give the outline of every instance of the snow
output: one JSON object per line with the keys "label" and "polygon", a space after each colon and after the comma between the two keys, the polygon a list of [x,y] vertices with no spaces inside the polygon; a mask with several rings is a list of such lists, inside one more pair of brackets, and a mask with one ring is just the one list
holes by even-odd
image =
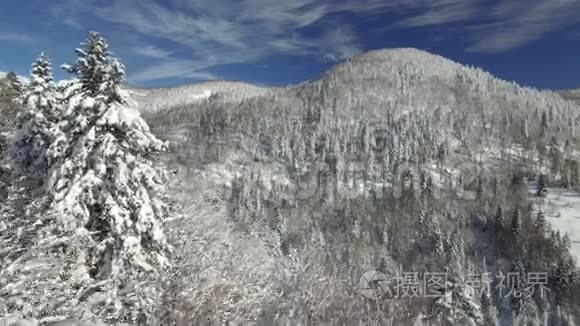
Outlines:
{"label": "snow", "polygon": [[564,98],[567,99],[575,101],[578,103],[580,103],[580,89],[574,89],[570,90],[566,90],[560,91],[557,93]]}
{"label": "snow", "polygon": [[[547,195],[546,199],[538,198],[535,199],[537,206],[541,208],[546,217],[546,221],[556,230],[562,234],[566,234],[570,237],[571,243],[571,253],[576,259],[577,265],[580,266],[580,192],[572,191],[562,188],[547,188]],[[535,181],[528,184],[530,196],[535,197],[536,183]]]}
{"label": "snow", "polygon": [[191,95],[190,100],[196,101],[209,98],[213,93],[211,90],[207,90],[199,94],[195,94]]}
{"label": "snow", "polygon": [[142,111],[154,111],[174,106],[185,105],[206,100],[215,95],[220,95],[228,99],[236,101],[263,95],[267,94],[271,90],[268,88],[264,88],[241,82],[225,81],[213,81],[168,88],[149,89],[129,88],[123,89],[130,97],[130,106],[137,107]]}
{"label": "snow", "polygon": [[[26,77],[18,75],[18,79],[24,84],[28,84],[30,80]],[[5,78],[8,74],[7,72],[1,71],[0,72],[0,79],[1,79]]]}
{"label": "snow", "polygon": [[[156,175],[148,163],[122,150],[128,148],[143,149],[158,142],[149,132],[148,126],[140,116],[140,112],[210,100],[215,95],[231,100],[234,104],[247,98],[268,94],[276,89],[258,87],[243,83],[225,82],[210,82],[163,89],[122,89],[122,97],[126,98],[129,108],[120,105],[108,107],[106,113],[78,140],[78,146],[71,156],[76,161],[66,160],[53,178],[60,178],[55,187],[59,211],[73,213],[75,218],[62,219],[61,224],[74,226],[79,216],[88,216],[85,205],[104,200],[108,210],[112,234],[121,238],[124,250],[105,262],[120,268],[119,259],[132,258],[136,264],[151,271],[156,260],[145,254],[141,244],[145,235],[157,243],[165,243],[161,225],[153,223],[162,201],[152,201],[150,197],[163,187],[156,187]],[[398,49],[373,51],[352,59],[332,69],[318,80],[306,83],[286,90],[315,89],[320,85],[327,86],[344,98],[353,95],[346,104],[357,101],[368,106],[397,105],[397,114],[403,115],[411,110],[427,111],[433,108],[433,103],[447,103],[450,110],[461,109],[449,90],[440,87],[452,88],[458,76],[493,83],[485,90],[492,94],[510,94],[517,104],[529,99],[540,107],[552,100],[549,94],[517,88],[510,84],[486,79],[488,75],[477,70],[467,68],[444,58],[413,49]],[[572,243],[571,253],[580,261],[580,194],[559,188],[549,188],[547,199],[537,199],[538,206],[545,212],[546,218],[553,228],[569,235]],[[255,173],[267,191],[273,185],[293,186],[282,164],[278,169],[275,163],[241,165],[232,152],[222,162],[210,164],[198,173],[201,178],[230,188],[234,179]],[[450,179],[456,180],[463,175],[474,175],[476,164],[470,155],[452,152],[446,166],[439,168],[434,164],[427,167],[426,172],[432,177],[435,189],[447,187]],[[503,164],[496,144],[482,149],[482,168],[493,171]],[[131,129],[129,140],[119,139],[110,132],[95,138],[95,128],[102,126],[125,126]],[[103,109],[92,98],[86,99],[77,96],[70,99],[69,109]],[[204,223],[212,226],[217,222],[196,212],[193,231],[204,234]],[[399,86],[414,98],[402,104],[391,104],[399,99]],[[178,138],[189,130],[181,126],[171,126],[170,137]],[[474,192],[457,188],[457,195],[466,200],[475,200]],[[354,189],[345,190],[357,195],[366,191],[362,180],[357,180]],[[486,100],[492,96],[483,96],[475,91],[466,91],[457,96],[474,96]],[[108,167],[116,177],[104,183],[101,179]],[[522,148],[507,149],[506,156],[521,156]],[[192,259],[208,257],[210,251],[203,248],[198,255],[191,255]],[[152,253],[161,265],[169,264],[162,254]],[[72,124],[86,128],[86,121],[77,118]],[[405,84],[416,79],[433,78],[413,85]],[[530,183],[531,198],[534,198],[535,183]],[[131,187],[139,181],[145,186],[140,188]],[[43,261],[34,261],[29,267],[40,265]],[[93,155],[85,146],[95,150],[98,155]],[[211,264],[212,271],[223,271]],[[451,149],[460,145],[451,141]],[[136,219],[129,218],[134,209]],[[106,251],[104,241],[99,250]],[[375,182],[375,187],[381,187],[383,183]],[[372,74],[381,78],[373,81]],[[355,164],[346,168],[358,169]],[[366,86],[368,81],[373,82],[371,87]],[[192,272],[191,278],[200,276]],[[64,81],[60,86],[69,85]],[[145,188],[153,188],[150,193]],[[62,187],[68,188],[65,194]],[[188,236],[193,239],[202,237]],[[75,89],[73,84],[69,90]]]}

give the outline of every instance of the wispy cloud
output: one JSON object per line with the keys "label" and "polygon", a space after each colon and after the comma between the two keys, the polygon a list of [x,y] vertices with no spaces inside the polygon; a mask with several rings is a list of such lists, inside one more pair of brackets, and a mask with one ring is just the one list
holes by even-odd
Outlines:
{"label": "wispy cloud", "polygon": [[[177,77],[204,76],[210,68],[230,64],[256,62],[276,54],[304,56],[308,55],[321,60],[337,61],[360,53],[365,47],[358,32],[366,19],[379,18],[387,12],[401,19],[384,25],[387,30],[453,25],[445,31],[466,42],[466,51],[495,53],[510,50],[532,42],[560,29],[580,22],[580,0],[531,1],[527,0],[301,0],[286,1],[266,0],[167,0],[163,2],[154,0],[111,0],[106,4],[97,0],[61,0],[51,11],[65,23],[78,28],[83,22],[77,17],[92,17],[137,35],[140,41],[129,45],[133,54],[152,59],[152,65],[132,74],[132,79],[139,81]],[[358,15],[359,19],[347,20],[338,17]],[[147,44],[146,40],[160,40],[163,42],[151,42]]]}
{"label": "wispy cloud", "polygon": [[129,80],[134,83],[139,83],[176,77],[200,80],[211,80],[218,79],[217,76],[207,72],[192,70],[192,67],[196,67],[200,64],[192,60],[170,60],[151,66],[138,72],[129,75]]}
{"label": "wispy cloud", "polygon": [[212,80],[216,80],[220,79],[219,76],[209,72],[197,71],[184,75],[186,76],[182,76],[184,77],[197,80],[206,81]]}
{"label": "wispy cloud", "polygon": [[35,43],[37,42],[36,38],[33,37],[29,35],[18,33],[4,32],[0,32],[0,42],[8,42],[13,43],[30,44]]}
{"label": "wispy cloud", "polygon": [[394,24],[395,27],[419,27],[464,22],[478,15],[479,4],[483,1],[481,0],[435,0],[433,1],[421,3],[419,7],[414,7],[419,10],[419,12],[404,18]]}
{"label": "wispy cloud", "polygon": [[67,26],[77,29],[83,29],[83,25],[79,18],[79,14],[83,13],[90,13],[89,7],[96,5],[94,0],[64,0],[66,1],[55,2],[48,10],[51,14],[58,17],[57,23],[61,23]]}
{"label": "wispy cloud", "polygon": [[158,59],[169,59],[171,56],[172,52],[168,51],[152,45],[139,45],[137,46],[132,48],[132,52],[140,56]]}
{"label": "wispy cloud", "polygon": [[[132,49],[134,54],[164,60],[134,74],[133,78],[143,81],[151,78],[189,76],[193,73],[203,71],[216,66],[239,63],[255,62],[266,57],[277,54],[294,55],[312,55],[325,60],[339,60],[362,51],[358,36],[346,22],[338,21],[334,24],[326,24],[322,21],[330,15],[336,13],[344,13],[373,15],[398,5],[396,0],[305,0],[283,1],[261,0],[242,0],[234,2],[227,0],[172,0],[163,5],[153,0],[142,0],[138,2],[127,0],[113,0],[108,7],[94,1],[62,0],[60,4],[61,9],[54,9],[52,13],[66,17],[73,17],[91,14],[104,21],[122,26],[145,37],[159,39],[176,44],[190,51],[192,57],[175,59],[165,50],[151,46]],[[319,32],[314,35],[304,33],[304,29],[315,26]],[[170,72],[161,72],[165,67]]]}
{"label": "wispy cloud", "polygon": [[521,0],[511,0],[502,2],[493,9],[490,14],[490,23],[477,26],[473,35],[474,41],[467,51],[495,53],[510,50],[540,39],[551,33],[563,28],[574,26],[580,23],[580,1],[574,0],[558,0],[533,2]]}
{"label": "wispy cloud", "polygon": [[545,1],[511,0],[494,1],[490,0],[435,0],[429,1],[419,0],[414,2],[407,8],[409,12],[407,16],[389,27],[398,28],[421,27],[451,24],[456,23],[456,32],[462,34],[469,43],[466,50],[471,52],[496,53],[512,50],[540,39],[551,33],[566,27],[571,27],[580,23],[580,0],[555,0]]}

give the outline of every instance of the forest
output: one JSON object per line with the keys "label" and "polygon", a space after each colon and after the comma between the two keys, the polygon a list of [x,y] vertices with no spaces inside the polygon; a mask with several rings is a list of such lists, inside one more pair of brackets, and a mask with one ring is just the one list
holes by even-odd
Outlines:
{"label": "forest", "polygon": [[[176,104],[158,99],[148,110],[132,104],[123,85],[124,67],[110,52],[102,35],[92,32],[77,53],[76,63],[63,67],[73,76],[66,82],[54,83],[50,60],[42,54],[32,66],[30,81],[24,84],[12,74],[1,88],[3,121],[0,226],[0,314],[13,318],[36,319],[46,323],[68,318],[97,321],[109,324],[200,325],[252,319],[268,325],[290,320],[300,324],[365,325],[378,321],[386,325],[573,325],[580,317],[580,275],[571,236],[555,227],[547,211],[555,188],[580,198],[579,106],[555,93],[527,88],[495,78],[484,71],[415,49],[377,50],[349,59],[309,83],[261,91],[252,97],[216,88],[210,96]],[[378,271],[386,275],[379,288],[385,292],[371,299],[361,294],[360,279],[367,271]],[[445,276],[433,297],[419,290],[421,283],[434,275]]]}

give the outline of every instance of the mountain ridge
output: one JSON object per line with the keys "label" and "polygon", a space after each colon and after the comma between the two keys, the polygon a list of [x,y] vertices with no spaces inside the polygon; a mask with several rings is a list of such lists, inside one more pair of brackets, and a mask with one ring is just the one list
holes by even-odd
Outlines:
{"label": "mountain ridge", "polygon": [[[431,82],[430,89],[435,90],[439,88],[452,88],[474,75],[481,79],[488,80],[487,84],[497,84],[500,89],[508,89],[528,92],[551,93],[560,98],[575,99],[568,91],[554,91],[521,85],[516,82],[499,78],[479,67],[464,65],[440,55],[416,48],[385,48],[372,50],[339,62],[315,78],[297,84],[284,87],[268,87],[258,86],[247,82],[222,80],[201,82],[162,88],[145,88],[131,87],[126,89],[133,95],[135,100],[143,106],[146,111],[162,107],[187,104],[208,98],[213,94],[219,93],[228,97],[233,101],[235,97],[248,98],[274,93],[281,94],[287,92],[302,94],[308,97],[309,90],[321,88],[340,88],[346,91],[355,92],[368,92],[368,87],[379,93],[386,84],[399,88],[411,87],[415,83]],[[399,84],[398,80],[409,80],[406,84]],[[365,84],[364,80],[373,80],[369,85]],[[480,85],[481,88],[486,88],[490,85]]]}
{"label": "mountain ridge", "polygon": [[574,101],[579,104],[580,104],[580,89],[568,89],[566,90],[560,90],[555,92],[559,94],[559,95],[566,99]]}

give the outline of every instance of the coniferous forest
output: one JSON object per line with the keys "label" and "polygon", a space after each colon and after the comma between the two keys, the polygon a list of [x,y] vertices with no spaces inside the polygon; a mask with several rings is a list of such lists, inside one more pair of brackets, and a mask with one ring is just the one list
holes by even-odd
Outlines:
{"label": "coniferous forest", "polygon": [[[0,314],[11,320],[26,319],[47,325],[65,325],[62,320],[84,320],[92,323],[140,325],[218,325],[229,321],[254,320],[270,326],[287,320],[297,324],[367,325],[379,321],[385,325],[574,325],[580,318],[579,239],[563,229],[577,230],[580,207],[580,106],[558,94],[527,88],[498,79],[487,73],[416,49],[375,50],[347,60],[310,82],[290,87],[255,89],[207,83],[210,95],[182,101],[159,90],[155,99],[137,98],[124,81],[124,64],[113,56],[104,37],[93,31],[76,52],[76,61],[62,67],[71,78],[55,83],[50,58],[42,53],[33,64],[26,83],[11,73],[0,82],[1,162],[0,178]],[[370,286],[381,293],[370,297],[361,292],[361,277],[371,270],[386,276]]]}

